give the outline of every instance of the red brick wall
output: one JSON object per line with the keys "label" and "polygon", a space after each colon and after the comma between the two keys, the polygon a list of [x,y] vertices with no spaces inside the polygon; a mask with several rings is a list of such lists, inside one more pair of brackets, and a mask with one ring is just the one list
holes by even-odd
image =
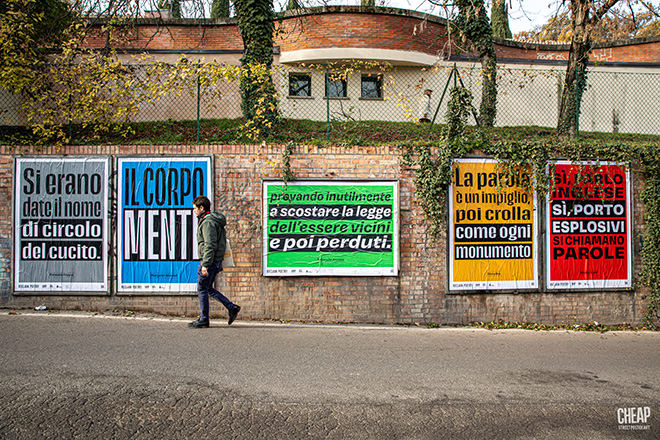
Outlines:
{"label": "red brick wall", "polygon": [[318,15],[309,15],[285,20],[282,25],[284,33],[279,36],[276,42],[283,52],[305,49],[330,48],[365,48],[399,50],[420,52],[435,55],[442,52],[447,39],[444,35],[445,27],[437,23],[424,21],[419,18],[403,16],[362,13],[329,13]]}
{"label": "red brick wall", "polygon": [[633,44],[609,47],[598,47],[593,50],[592,59],[600,61],[623,61],[647,63],[656,63],[660,62],[660,38],[655,38],[656,42],[651,42],[639,44]]}
{"label": "red brick wall", "polygon": [[[426,221],[416,201],[411,175],[400,173],[398,148],[391,146],[367,147],[331,147],[299,146],[291,157],[293,173],[301,179],[400,179],[400,273],[398,277],[310,277],[266,278],[261,275],[262,228],[261,223],[261,183],[263,178],[277,178],[281,170],[282,146],[107,146],[50,148],[20,151],[3,146],[0,151],[0,305],[16,307],[31,307],[43,304],[50,308],[93,310],[127,309],[190,316],[198,314],[196,295],[178,296],[13,296],[11,290],[12,204],[13,194],[12,174],[14,154],[107,156],[128,155],[213,155],[215,171],[215,201],[226,213],[237,267],[226,270],[217,283],[218,287],[243,308],[241,317],[247,319],[276,319],[312,321],[436,323],[464,323],[496,320],[552,323],[597,321],[609,324],[628,322],[638,324],[645,310],[644,291],[573,293],[544,293],[448,295],[446,291],[447,275],[447,254],[446,237],[434,243],[428,235]],[[634,238],[642,232],[642,207],[639,201],[640,182],[635,181]],[[635,273],[639,272],[639,240],[635,238]],[[212,303],[212,313],[217,317],[224,313],[218,303]]]}
{"label": "red brick wall", "polygon": [[[404,16],[362,13],[340,13],[336,12],[287,18],[283,22],[275,36],[275,45],[279,45],[282,51],[306,49],[342,47],[391,49],[423,52],[435,55],[442,50],[447,37],[438,38],[444,33],[444,26],[434,22],[426,22],[418,18]],[[222,24],[200,21],[197,26],[174,22],[156,24],[156,20],[144,20],[144,23],[114,34],[114,47],[126,49],[177,50],[243,50],[243,43],[234,19]],[[107,36],[98,26],[92,29],[87,35],[86,44],[92,48],[102,48],[106,44]]]}
{"label": "red brick wall", "polygon": [[[660,63],[660,38],[644,38],[646,39],[620,41],[609,44],[597,44],[590,55],[590,61],[612,62]],[[536,60],[567,60],[569,53],[569,44],[550,45],[544,44],[525,44],[500,40],[495,46],[498,59],[510,58]]]}
{"label": "red brick wall", "polygon": [[[142,24],[113,33],[112,46],[117,49],[174,50],[186,51],[197,50],[243,50],[243,42],[237,27],[234,23],[220,24],[185,25],[170,23],[161,25],[153,24]],[[97,49],[105,47],[108,36],[99,26],[91,29],[85,40],[88,47]]]}
{"label": "red brick wall", "polygon": [[[378,8],[342,7],[315,8],[300,16],[289,16],[282,21],[281,32],[276,32],[275,43],[284,52],[305,49],[330,48],[367,48],[412,51],[436,55],[448,51],[444,20],[416,12]],[[164,23],[156,20],[143,20],[136,26],[116,36],[114,46],[121,49],[182,50],[243,50],[243,43],[233,18],[220,22],[209,20],[176,20]],[[660,37],[642,39],[616,42],[596,45],[591,58],[595,61],[628,62],[660,62]],[[495,45],[498,59],[567,60],[569,45],[541,45],[498,40]],[[100,31],[100,25],[89,33],[86,44],[93,48],[102,48],[106,43],[106,36]],[[455,47],[451,52],[458,53]]]}

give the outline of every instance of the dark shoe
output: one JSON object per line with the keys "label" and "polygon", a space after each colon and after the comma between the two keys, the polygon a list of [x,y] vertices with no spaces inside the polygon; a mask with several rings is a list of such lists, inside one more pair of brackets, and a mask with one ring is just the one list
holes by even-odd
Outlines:
{"label": "dark shoe", "polygon": [[209,321],[199,321],[199,319],[188,324],[188,327],[193,328],[209,328]]}
{"label": "dark shoe", "polygon": [[228,325],[230,325],[233,323],[241,309],[240,306],[235,305],[229,310],[229,314]]}

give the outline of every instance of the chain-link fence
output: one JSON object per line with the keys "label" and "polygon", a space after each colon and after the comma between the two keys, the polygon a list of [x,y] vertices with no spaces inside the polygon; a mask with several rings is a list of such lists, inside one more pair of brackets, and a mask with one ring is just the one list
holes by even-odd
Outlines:
{"label": "chain-link fence", "polygon": [[[403,123],[417,122],[425,111],[424,90],[431,90],[430,108],[435,124],[443,124],[450,90],[458,81],[450,75],[455,66],[450,65],[432,68],[402,67],[329,65],[331,66],[293,67],[277,66],[273,78],[278,95],[280,115],[287,119],[316,121],[331,124],[338,122],[383,121]],[[579,128],[581,134],[590,133],[599,136],[609,136],[624,133],[629,134],[660,135],[660,73],[646,73],[642,71],[614,71],[596,68],[589,71],[580,109]],[[141,100],[140,94],[134,94],[135,104],[123,121],[134,123],[162,121],[186,121],[199,127],[199,120],[239,120],[241,116],[241,96],[238,78],[209,78],[207,71],[195,75],[189,75],[174,88],[169,85],[148,99]],[[498,93],[496,127],[531,126],[546,127],[552,131],[556,127],[565,68],[512,69],[499,67],[497,81]],[[0,129],[30,125],[25,108],[25,98],[0,89]],[[477,66],[458,66],[457,70],[461,82],[472,92],[474,107],[478,109],[481,98],[481,69]],[[146,66],[132,66],[136,86],[155,80],[146,73]],[[74,127],[72,137],[76,137],[75,129],[83,123],[95,121],[68,120],[63,116],[59,122]],[[199,132],[180,137],[177,142],[200,143]]]}

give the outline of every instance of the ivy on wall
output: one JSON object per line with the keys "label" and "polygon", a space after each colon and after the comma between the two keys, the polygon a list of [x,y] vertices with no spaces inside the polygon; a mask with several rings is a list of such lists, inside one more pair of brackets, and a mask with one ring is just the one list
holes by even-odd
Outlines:
{"label": "ivy on wall", "polygon": [[291,169],[291,161],[290,157],[293,153],[297,145],[297,144],[293,142],[289,142],[285,147],[283,152],[282,159],[282,168],[281,177],[285,184],[285,185],[290,181],[295,180],[295,176]]}
{"label": "ivy on wall", "polygon": [[459,13],[452,22],[452,26],[462,38],[462,44],[475,47],[482,66],[482,98],[480,108],[480,124],[493,127],[496,117],[497,87],[496,82],[497,76],[496,55],[493,43],[493,35],[490,23],[486,12],[486,8],[483,0],[455,0],[454,4],[458,9]]}
{"label": "ivy on wall", "polygon": [[248,131],[261,133],[271,128],[278,119],[278,106],[277,97],[271,75],[273,55],[274,14],[272,0],[238,0],[234,2],[239,30],[244,43],[244,54],[241,59],[241,64],[246,68],[240,82],[242,101],[242,109]]}
{"label": "ivy on wall", "polygon": [[642,283],[650,288],[650,296],[646,314],[643,320],[644,325],[654,328],[654,321],[659,318],[660,304],[660,155],[658,145],[645,147],[640,154],[640,159],[646,171],[646,184],[641,197],[645,207],[645,213],[644,217],[645,225],[644,244],[642,250],[643,269],[641,275]]}
{"label": "ivy on wall", "polygon": [[537,191],[541,199],[550,191],[552,168],[548,171],[548,165],[553,159],[562,158],[576,163],[585,160],[611,161],[627,164],[644,175],[646,184],[641,195],[645,210],[644,216],[645,230],[642,253],[642,271],[639,278],[642,284],[649,287],[648,307],[641,321],[644,326],[655,329],[660,310],[660,147],[657,143],[632,143],[580,142],[556,140],[550,142],[514,141],[489,142],[487,129],[466,130],[465,124],[471,105],[467,90],[453,89],[446,117],[448,122],[442,141],[438,144],[409,144],[401,146],[402,154],[400,164],[404,172],[409,171],[413,173],[416,197],[429,223],[429,233],[437,240],[446,229],[447,195],[452,179],[452,160],[473,152],[495,157],[503,171],[500,185],[504,185],[505,179],[514,178],[521,168],[530,169],[533,176],[529,190]]}

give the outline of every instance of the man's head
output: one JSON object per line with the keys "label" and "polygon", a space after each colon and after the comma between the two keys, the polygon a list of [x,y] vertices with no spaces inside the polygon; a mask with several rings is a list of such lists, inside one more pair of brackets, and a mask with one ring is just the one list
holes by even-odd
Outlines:
{"label": "man's head", "polygon": [[209,199],[204,196],[197,196],[193,201],[193,210],[196,216],[204,213],[210,211],[211,204]]}
{"label": "man's head", "polygon": [[432,90],[431,89],[427,89],[424,91],[424,95],[425,93],[426,95],[431,96],[432,92]]}

